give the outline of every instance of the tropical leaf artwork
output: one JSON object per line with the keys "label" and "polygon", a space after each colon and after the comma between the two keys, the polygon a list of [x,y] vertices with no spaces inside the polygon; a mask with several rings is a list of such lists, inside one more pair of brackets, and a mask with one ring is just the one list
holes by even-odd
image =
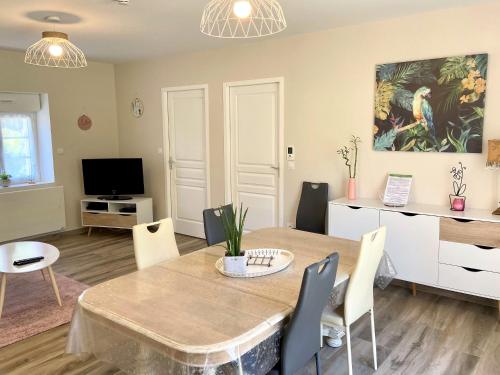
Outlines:
{"label": "tropical leaf artwork", "polygon": [[379,151],[447,152],[464,153],[482,153],[482,144],[486,89],[488,54],[477,54],[398,63],[382,64],[376,66],[376,84],[374,106],[373,149]]}

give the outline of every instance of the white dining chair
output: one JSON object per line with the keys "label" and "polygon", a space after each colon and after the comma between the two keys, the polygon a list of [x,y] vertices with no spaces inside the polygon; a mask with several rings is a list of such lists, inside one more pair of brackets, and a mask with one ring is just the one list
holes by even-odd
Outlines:
{"label": "white dining chair", "polygon": [[377,230],[365,234],[362,238],[360,252],[355,269],[350,278],[343,305],[334,311],[329,305],[324,310],[322,316],[322,324],[329,326],[340,326],[345,329],[347,344],[349,375],[352,375],[352,358],[350,336],[350,326],[366,313],[370,312],[371,318],[371,332],[372,340],[374,369],[377,370],[377,360],[374,315],[373,305],[374,307],[373,286],[378,266],[383,255],[386,236],[386,227],[382,227]]}
{"label": "white dining chair", "polygon": [[[173,223],[171,218],[167,218],[156,222],[136,225],[132,227],[134,249],[135,257],[138,269],[140,270],[174,257],[178,257],[179,253],[175,238]],[[156,232],[151,230],[158,225]]]}

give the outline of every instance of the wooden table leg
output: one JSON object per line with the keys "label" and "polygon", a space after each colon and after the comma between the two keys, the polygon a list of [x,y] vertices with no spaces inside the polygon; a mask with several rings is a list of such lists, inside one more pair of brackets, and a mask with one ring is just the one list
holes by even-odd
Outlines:
{"label": "wooden table leg", "polygon": [[6,273],[2,273],[1,276],[0,295],[0,319],[2,315],[2,313],[5,295],[7,278],[7,274]]}
{"label": "wooden table leg", "polygon": [[45,275],[43,269],[39,271],[41,272],[44,282],[46,280],[45,277]]}
{"label": "wooden table leg", "polygon": [[89,227],[88,229],[88,233],[87,234],[89,238],[90,236],[92,231],[92,227]]}
{"label": "wooden table leg", "polygon": [[415,283],[411,283],[412,296],[413,295],[415,297],[417,292],[416,285]]}
{"label": "wooden table leg", "polygon": [[52,284],[53,289],[57,299],[59,306],[62,306],[62,304],[58,288],[54,274],[52,270],[51,266],[47,267],[47,268]]}
{"label": "wooden table leg", "polygon": [[498,305],[498,318],[500,321],[500,300],[497,301]]}

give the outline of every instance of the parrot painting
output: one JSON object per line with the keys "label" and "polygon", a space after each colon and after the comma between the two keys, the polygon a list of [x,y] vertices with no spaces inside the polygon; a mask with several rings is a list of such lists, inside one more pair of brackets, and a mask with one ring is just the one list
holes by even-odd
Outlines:
{"label": "parrot painting", "polygon": [[425,129],[430,132],[433,137],[435,137],[435,129],[433,121],[433,113],[431,105],[427,99],[431,99],[431,89],[427,87],[423,86],[415,92],[412,104],[412,108],[414,117],[416,121],[420,122]]}

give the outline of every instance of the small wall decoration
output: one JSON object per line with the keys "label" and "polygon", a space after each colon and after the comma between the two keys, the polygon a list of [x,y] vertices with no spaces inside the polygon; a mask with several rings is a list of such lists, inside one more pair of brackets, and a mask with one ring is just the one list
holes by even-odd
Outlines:
{"label": "small wall decoration", "polygon": [[138,98],[136,98],[132,101],[131,105],[131,109],[133,114],[136,118],[138,118],[142,117],[144,110],[144,106],[142,100]]}
{"label": "small wall decoration", "polygon": [[375,119],[373,130],[374,137],[373,144],[374,150],[428,152],[481,153],[483,132],[488,54],[477,54],[398,63],[381,64],[376,66]]}
{"label": "small wall decoration", "polygon": [[87,115],[83,114],[78,118],[77,122],[80,129],[85,131],[89,130],[92,126],[92,120]]}

